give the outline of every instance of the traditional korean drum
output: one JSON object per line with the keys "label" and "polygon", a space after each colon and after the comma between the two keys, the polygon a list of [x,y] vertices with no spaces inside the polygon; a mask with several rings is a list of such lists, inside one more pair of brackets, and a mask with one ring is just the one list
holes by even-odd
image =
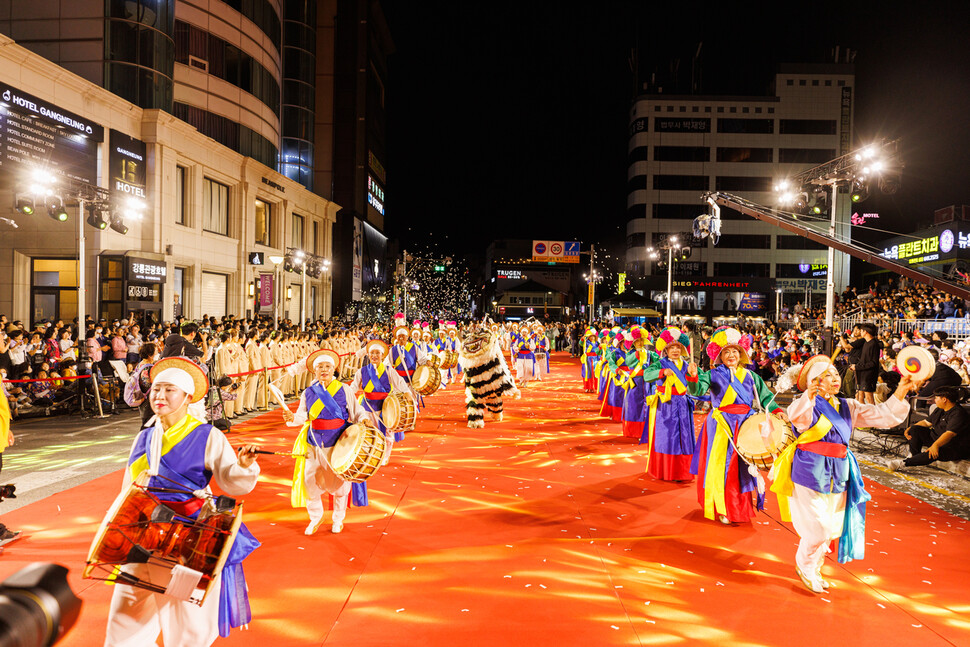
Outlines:
{"label": "traditional korean drum", "polygon": [[412,386],[416,392],[424,396],[431,396],[439,389],[442,381],[441,373],[438,368],[426,364],[417,367],[412,378]]}
{"label": "traditional korean drum", "polygon": [[416,421],[417,411],[417,406],[413,398],[409,393],[401,392],[393,392],[384,399],[382,410],[382,416],[384,424],[388,431],[407,431],[413,429]]}
{"label": "traditional korean drum", "polygon": [[779,417],[761,412],[751,416],[743,422],[738,432],[736,444],[738,454],[748,463],[766,471],[770,469],[776,456],[795,440],[794,434],[789,426]]}
{"label": "traditional korean drum", "polygon": [[[161,501],[148,485],[147,471],[123,494],[117,498],[103,520],[90,549],[83,577],[88,579],[115,580],[115,567],[131,563],[141,563],[163,567],[168,574],[163,581],[153,581],[128,575],[116,579],[127,584],[201,605],[209,593],[213,583],[225,564],[242,520],[242,506],[229,497],[212,497],[203,504],[196,520],[184,514],[186,503]],[[182,488],[174,482],[172,488]]]}
{"label": "traditional korean drum", "polygon": [[456,351],[448,350],[444,350],[440,352],[442,357],[440,368],[444,370],[454,369],[457,365],[458,359],[458,354]]}
{"label": "traditional korean drum", "polygon": [[333,470],[342,480],[359,483],[364,481],[375,474],[381,466],[387,463],[390,457],[392,445],[378,429],[368,424],[354,424],[345,429],[336,443],[331,453],[330,463]]}

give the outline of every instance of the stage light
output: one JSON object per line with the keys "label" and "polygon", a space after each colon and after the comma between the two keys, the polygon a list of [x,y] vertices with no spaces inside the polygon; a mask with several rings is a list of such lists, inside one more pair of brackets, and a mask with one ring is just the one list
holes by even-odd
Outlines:
{"label": "stage light", "polygon": [[868,183],[856,182],[853,186],[851,194],[851,201],[854,203],[858,203],[866,200],[869,196],[869,187]]}
{"label": "stage light", "polygon": [[16,199],[16,209],[24,215],[33,215],[35,212],[35,202],[33,198],[27,195],[18,195]]}
{"label": "stage light", "polygon": [[68,214],[64,205],[63,200],[60,195],[52,194],[46,198],[46,207],[48,214],[51,218],[60,222],[66,221],[68,217]]}
{"label": "stage light", "polygon": [[129,229],[118,215],[113,215],[111,218],[110,225],[111,229],[123,235],[127,233]]}

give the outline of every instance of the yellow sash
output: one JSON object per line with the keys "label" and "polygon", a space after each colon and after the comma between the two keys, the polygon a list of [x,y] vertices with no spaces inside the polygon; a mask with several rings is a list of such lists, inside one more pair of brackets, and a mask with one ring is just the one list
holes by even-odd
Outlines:
{"label": "yellow sash", "polygon": [[[189,415],[185,415],[179,422],[163,432],[161,456],[165,455],[182,440],[190,434],[195,428],[204,423]],[[148,456],[147,451],[129,466],[129,470],[133,481],[137,480],[138,476],[149,467]],[[152,433],[150,430],[146,433]],[[146,448],[148,444],[146,441]]]}
{"label": "yellow sash", "polygon": [[[678,387],[680,391],[687,392],[687,387],[680,379],[677,374],[673,372],[666,376],[663,387],[664,393],[655,392],[646,398],[647,405],[652,407],[658,402],[665,403],[670,401],[673,395],[674,387]],[[679,360],[674,362],[678,369],[682,369],[683,360]]]}
{"label": "yellow sash", "polygon": [[[770,490],[778,495],[779,508],[783,521],[791,521],[788,497],[793,495],[793,483],[791,479],[791,474],[795,451],[799,445],[817,441],[824,437],[831,429],[833,425],[824,415],[820,415],[816,423],[796,438],[795,442],[787,446],[774,461],[770,476],[773,480]],[[830,402],[837,412],[839,408],[838,400],[833,398]]]}
{"label": "yellow sash", "polygon": [[303,476],[305,468],[306,459],[305,455],[309,450],[310,446],[307,440],[307,435],[310,424],[309,419],[301,428],[296,437],[292,450],[292,452],[296,458],[294,468],[291,490],[291,508],[306,507],[306,493],[305,484]]}
{"label": "yellow sash", "polygon": [[[704,513],[706,518],[714,520],[716,514],[726,514],[725,485],[725,470],[727,458],[727,449],[729,442],[733,439],[734,431],[726,421],[719,407],[734,404],[737,398],[737,394],[732,385],[728,384],[719,405],[712,410],[712,416],[716,422],[715,435],[706,467],[704,487]],[[743,382],[746,372],[744,368],[740,367],[735,369],[734,373],[739,382]]]}

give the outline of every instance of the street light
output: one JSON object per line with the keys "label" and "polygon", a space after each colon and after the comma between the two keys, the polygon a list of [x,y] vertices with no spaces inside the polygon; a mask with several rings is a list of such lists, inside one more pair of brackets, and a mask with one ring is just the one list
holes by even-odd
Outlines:
{"label": "street light", "polygon": [[[683,260],[690,255],[690,247],[682,245],[676,235],[670,235],[667,239],[664,245],[657,249],[652,247],[648,248],[649,257],[653,260],[657,260],[664,249],[666,249],[668,257],[667,262],[667,275],[666,312],[666,321],[669,326],[672,320],[672,287],[673,265],[675,260]],[[678,253],[676,259],[674,255],[676,249]]]}

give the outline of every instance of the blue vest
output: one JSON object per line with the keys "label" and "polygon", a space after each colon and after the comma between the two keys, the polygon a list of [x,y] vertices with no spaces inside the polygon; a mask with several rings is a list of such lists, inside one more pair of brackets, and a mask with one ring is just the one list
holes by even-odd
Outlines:
{"label": "blue vest", "polygon": [[[205,449],[212,426],[203,422],[197,426],[161,457],[158,476],[150,478],[149,486],[153,487],[172,488],[172,480],[190,491],[182,493],[161,493],[157,495],[161,500],[178,501],[185,501],[193,497],[191,491],[204,489],[212,478],[212,473],[204,466]],[[140,430],[128,461],[129,466],[147,453],[149,443],[153,432],[153,427]]]}

